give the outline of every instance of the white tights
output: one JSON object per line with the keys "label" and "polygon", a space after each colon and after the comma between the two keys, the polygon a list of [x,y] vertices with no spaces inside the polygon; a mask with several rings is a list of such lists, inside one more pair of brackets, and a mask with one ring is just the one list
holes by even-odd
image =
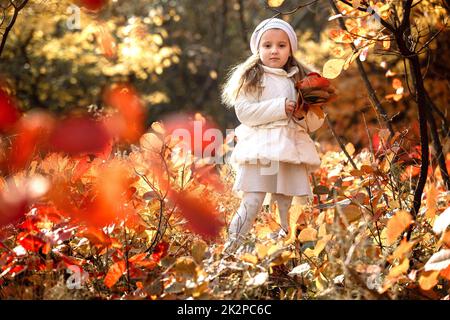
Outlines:
{"label": "white tights", "polygon": [[[229,236],[230,240],[236,240],[241,237],[244,237],[252,227],[257,215],[261,210],[262,205],[266,192],[244,192],[244,194],[239,208],[233,218],[229,226]],[[293,197],[280,194],[272,194],[272,202],[276,201],[278,205],[281,226],[287,233],[289,225],[288,218],[288,213]]]}

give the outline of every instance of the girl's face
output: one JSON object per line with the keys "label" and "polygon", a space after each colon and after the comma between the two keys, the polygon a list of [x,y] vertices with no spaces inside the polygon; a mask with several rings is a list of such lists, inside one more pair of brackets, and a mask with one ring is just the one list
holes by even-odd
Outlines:
{"label": "girl's face", "polygon": [[259,50],[260,58],[265,66],[276,68],[283,68],[287,62],[289,58],[291,51],[289,39],[287,34],[283,30],[279,29],[269,29],[263,33],[259,45]]}

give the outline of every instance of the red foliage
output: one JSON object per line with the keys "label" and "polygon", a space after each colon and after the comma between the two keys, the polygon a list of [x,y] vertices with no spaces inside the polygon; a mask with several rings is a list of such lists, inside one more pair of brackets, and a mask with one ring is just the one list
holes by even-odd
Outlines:
{"label": "red foliage", "polygon": [[181,193],[172,189],[169,193],[169,197],[176,205],[179,209],[181,214],[187,221],[187,227],[193,232],[198,234],[206,239],[215,239],[219,234],[223,224],[216,211],[217,205],[214,201],[205,197],[200,197],[185,191]]}
{"label": "red foliage", "polygon": [[0,132],[9,130],[19,118],[20,114],[18,110],[17,104],[14,98],[4,91],[5,90],[0,89]]}
{"label": "red foliage", "polygon": [[109,270],[104,280],[105,285],[109,288],[110,288],[116,284],[116,283],[125,272],[126,270],[126,265],[125,261],[121,260],[112,265],[109,269]]}
{"label": "red foliage", "polygon": [[106,149],[110,144],[111,138],[103,123],[87,117],[83,117],[79,118],[69,118],[58,122],[49,139],[49,145],[52,150],[58,152],[64,152],[70,155],[89,154],[99,153]]}
{"label": "red foliage", "polygon": [[0,191],[0,226],[17,221],[21,217],[25,215],[29,208],[30,203],[32,199],[31,195],[29,194],[24,186],[18,186],[12,181],[6,185]]}
{"label": "red foliage", "polygon": [[214,122],[206,119],[199,114],[193,116],[188,114],[177,114],[167,117],[164,121],[164,126],[166,130],[166,133],[179,138],[185,143],[185,147],[192,152],[196,156],[200,158],[205,157],[214,157],[216,153],[215,152],[217,148],[221,147],[223,141],[217,139],[222,137],[222,133]]}
{"label": "red foliage", "polygon": [[30,235],[29,233],[25,232],[20,234],[17,237],[17,241],[22,247],[28,251],[34,252],[38,252],[40,248],[41,248],[45,245],[45,241],[44,241],[40,238],[38,236]]}
{"label": "red foliage", "polygon": [[108,0],[77,0],[76,2],[82,7],[83,7],[91,11],[96,11],[94,12],[101,10],[108,2]]}
{"label": "red foliage", "polygon": [[109,118],[105,119],[106,126],[113,136],[130,143],[136,142],[144,132],[145,113],[143,104],[136,90],[131,85],[125,84],[115,84],[104,92],[104,102],[118,111],[118,113]]}
{"label": "red foliage", "polygon": [[194,170],[194,178],[200,183],[204,185],[210,186],[214,189],[219,192],[224,192],[225,190],[224,185],[220,179],[219,175],[215,170],[215,166],[213,165],[206,165],[197,169],[196,167]]}
{"label": "red foliage", "polygon": [[311,72],[306,75],[307,76],[297,83],[297,89],[314,88],[326,88],[330,86],[330,81],[319,74],[315,72]]}
{"label": "red foliage", "polygon": [[8,161],[7,165],[11,171],[18,171],[25,168],[38,150],[44,146],[53,128],[55,120],[51,115],[43,112],[29,112],[17,122],[12,131],[13,135],[11,149],[8,156]]}
{"label": "red foliage", "polygon": [[159,242],[155,247],[152,253],[152,258],[155,262],[159,262],[162,258],[166,256],[168,251],[169,245],[167,242]]}
{"label": "red foliage", "polygon": [[117,46],[116,42],[107,25],[106,24],[102,24],[98,26],[96,34],[97,43],[98,43],[100,50],[103,56],[104,56],[108,59],[113,59],[117,57]]}
{"label": "red foliage", "polygon": [[98,179],[94,182],[91,194],[87,199],[86,206],[79,211],[76,217],[96,227],[102,227],[113,222],[117,219],[124,219],[128,216],[133,214],[134,210],[127,203],[127,193],[134,178],[130,178],[129,173],[123,164],[117,163],[110,163],[106,166],[100,169]]}

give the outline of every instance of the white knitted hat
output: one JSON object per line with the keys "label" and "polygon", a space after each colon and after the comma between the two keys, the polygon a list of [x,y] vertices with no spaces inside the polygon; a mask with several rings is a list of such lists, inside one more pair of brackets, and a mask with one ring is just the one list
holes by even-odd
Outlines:
{"label": "white knitted hat", "polygon": [[283,20],[276,18],[268,18],[270,19],[263,20],[255,29],[252,34],[250,41],[250,47],[253,54],[255,54],[258,50],[259,43],[262,36],[264,32],[270,29],[280,29],[284,31],[288,36],[290,43],[291,49],[293,53],[297,50],[297,37],[294,30],[291,25]]}

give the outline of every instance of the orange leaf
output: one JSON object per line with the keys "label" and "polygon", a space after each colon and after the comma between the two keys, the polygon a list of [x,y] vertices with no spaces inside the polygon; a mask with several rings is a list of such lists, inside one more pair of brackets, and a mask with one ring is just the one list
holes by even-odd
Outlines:
{"label": "orange leaf", "polygon": [[301,231],[298,237],[299,241],[302,242],[314,241],[317,240],[317,230],[311,227],[307,227]]}
{"label": "orange leaf", "polygon": [[440,271],[440,276],[441,276],[446,279],[450,281],[450,265],[445,269]]}
{"label": "orange leaf", "polygon": [[428,188],[426,196],[426,207],[427,209],[425,213],[425,217],[428,218],[432,218],[436,215],[437,205],[437,200],[436,200],[438,195],[437,190],[434,184],[435,183],[431,183]]}
{"label": "orange leaf", "polygon": [[426,271],[425,273],[424,271],[420,277],[419,282],[420,288],[426,291],[432,289],[438,282],[439,271]]}
{"label": "orange leaf", "polygon": [[169,193],[169,198],[176,204],[184,218],[188,221],[188,228],[192,231],[200,235],[204,238],[214,238],[218,236],[223,225],[223,223],[218,214],[217,209],[217,203],[214,201],[203,196],[201,197],[192,193],[184,192],[178,192],[172,189]]}
{"label": "orange leaf", "polygon": [[402,234],[409,225],[413,223],[413,219],[409,213],[403,210],[402,210],[398,212],[388,221],[387,226],[387,242],[389,245],[394,243],[398,237]]}
{"label": "orange leaf", "polygon": [[126,266],[125,261],[122,260],[117,262],[110,267],[108,272],[104,280],[105,285],[109,288],[110,288],[115,285],[115,284],[125,272],[126,270]]}
{"label": "orange leaf", "polygon": [[321,107],[317,105],[310,105],[309,107],[309,111],[311,111],[315,113],[318,117],[318,118],[322,119],[325,118],[325,115]]}
{"label": "orange leaf", "polygon": [[400,245],[397,247],[390,258],[395,259],[403,259],[408,256],[415,244],[415,242],[408,242],[405,237],[401,241]]}

